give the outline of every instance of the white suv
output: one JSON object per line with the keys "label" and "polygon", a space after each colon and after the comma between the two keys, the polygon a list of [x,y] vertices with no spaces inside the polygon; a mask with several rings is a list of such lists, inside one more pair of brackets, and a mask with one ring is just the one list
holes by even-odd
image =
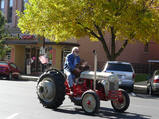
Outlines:
{"label": "white suv", "polygon": [[117,75],[119,79],[119,84],[120,88],[122,88],[131,92],[133,92],[134,84],[135,73],[133,68],[131,64],[127,62],[113,61],[108,61],[105,65],[104,70],[103,68],[103,72],[111,72]]}

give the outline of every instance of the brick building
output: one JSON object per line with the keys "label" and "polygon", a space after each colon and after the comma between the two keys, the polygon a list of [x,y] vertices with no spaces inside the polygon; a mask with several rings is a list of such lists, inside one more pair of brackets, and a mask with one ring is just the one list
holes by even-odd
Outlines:
{"label": "brick building", "polygon": [[[149,66],[148,60],[159,60],[159,44],[152,42],[147,43],[149,44],[144,45],[144,44],[140,42],[135,42],[137,43],[129,43],[122,53],[121,54],[117,59],[119,61],[124,61],[132,63],[134,68],[137,73],[147,73],[149,69],[148,70]],[[81,57],[87,61],[91,65],[89,66],[93,66],[93,62],[94,62],[93,58],[93,54],[92,52],[94,48],[97,52],[98,56],[98,69],[101,71],[104,65],[107,60],[106,55],[100,42],[91,42],[88,37],[84,37],[77,41],[80,45],[80,53]],[[105,36],[106,41],[108,44],[108,46],[111,46],[111,40],[110,42],[111,36],[108,32]],[[153,64],[152,70],[159,69],[159,63],[151,63],[152,66]],[[116,50],[118,50],[121,46],[121,41],[116,41],[116,46],[117,46]],[[110,47],[109,48],[110,50]]]}

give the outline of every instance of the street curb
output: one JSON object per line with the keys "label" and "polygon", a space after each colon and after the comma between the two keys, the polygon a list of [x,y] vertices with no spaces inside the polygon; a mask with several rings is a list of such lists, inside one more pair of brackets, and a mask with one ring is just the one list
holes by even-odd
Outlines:
{"label": "street curb", "polygon": [[134,87],[134,91],[132,92],[136,93],[145,94],[147,93],[147,86],[145,85],[136,85],[135,83]]}
{"label": "street curb", "polygon": [[134,85],[134,88],[147,88],[147,86],[145,85]]}

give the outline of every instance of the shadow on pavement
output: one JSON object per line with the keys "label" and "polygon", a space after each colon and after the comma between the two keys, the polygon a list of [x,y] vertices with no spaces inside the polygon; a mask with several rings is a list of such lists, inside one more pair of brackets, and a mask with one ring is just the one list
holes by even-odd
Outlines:
{"label": "shadow on pavement", "polygon": [[101,106],[99,116],[103,118],[116,119],[150,119],[151,117],[152,116],[137,114],[138,113],[125,112],[123,113],[115,112],[113,109],[102,107]]}
{"label": "shadow on pavement", "polygon": [[98,114],[91,115],[87,115],[82,109],[81,107],[70,108],[69,105],[67,108],[65,105],[65,107],[57,109],[58,110],[52,110],[54,111],[62,113],[71,114],[78,114],[82,115],[89,116],[93,117],[94,116],[102,118],[117,119],[151,119],[151,116],[138,114],[134,113],[127,112],[121,113],[116,112],[112,109],[103,107],[101,107]]}

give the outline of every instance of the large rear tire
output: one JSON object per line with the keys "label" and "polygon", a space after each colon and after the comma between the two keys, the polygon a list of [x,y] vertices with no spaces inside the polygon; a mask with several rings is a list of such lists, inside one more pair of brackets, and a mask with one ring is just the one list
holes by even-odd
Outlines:
{"label": "large rear tire", "polygon": [[98,96],[94,91],[90,90],[86,91],[82,96],[82,101],[81,102],[83,110],[88,114],[91,115],[95,113],[98,113],[100,106],[100,101]]}
{"label": "large rear tire", "polygon": [[127,110],[128,106],[129,108],[130,100],[129,96],[126,91],[122,90],[119,90],[122,92],[122,96],[120,97],[116,100],[112,100],[111,103],[111,104],[115,111],[120,112],[125,112],[123,111]]}
{"label": "large rear tire", "polygon": [[64,84],[65,80],[63,76],[61,76],[61,74],[55,70],[56,71],[54,71],[50,74],[51,73],[43,75],[39,80],[37,84],[37,95],[40,102],[45,107],[55,109],[60,106],[63,102],[65,98],[65,86]]}

